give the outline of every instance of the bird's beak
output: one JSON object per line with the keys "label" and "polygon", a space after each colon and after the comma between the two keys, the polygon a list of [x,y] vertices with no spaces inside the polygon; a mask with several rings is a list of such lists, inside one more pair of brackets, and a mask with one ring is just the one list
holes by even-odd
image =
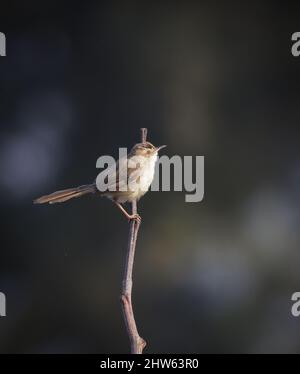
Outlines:
{"label": "bird's beak", "polygon": [[166,145],[162,145],[156,148],[156,150],[157,152],[166,147],[168,146]]}

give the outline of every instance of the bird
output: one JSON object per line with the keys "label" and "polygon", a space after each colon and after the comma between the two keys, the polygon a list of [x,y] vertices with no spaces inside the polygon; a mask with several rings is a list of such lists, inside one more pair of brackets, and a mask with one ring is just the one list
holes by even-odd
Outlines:
{"label": "bird", "polygon": [[128,220],[141,220],[141,218],[137,213],[133,214],[128,213],[122,204],[129,202],[138,201],[149,189],[154,177],[155,171],[155,165],[158,159],[158,152],[167,145],[163,145],[158,147],[147,141],[146,142],[138,143],[134,145],[127,157],[121,157],[117,162],[101,172],[93,183],[57,191],[50,194],[39,197],[32,202],[35,204],[42,204],[46,203],[53,204],[65,202],[71,199],[80,197],[87,194],[94,194],[106,197],[115,203]]}

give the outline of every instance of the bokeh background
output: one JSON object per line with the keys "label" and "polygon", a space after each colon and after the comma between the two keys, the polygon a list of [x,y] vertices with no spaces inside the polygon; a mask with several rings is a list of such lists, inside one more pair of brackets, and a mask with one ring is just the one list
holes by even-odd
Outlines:
{"label": "bokeh background", "polygon": [[92,181],[98,173],[95,167],[98,156],[109,154],[117,156],[118,147],[131,147],[139,138],[139,127],[148,127],[150,140],[155,144],[167,144],[165,155],[205,155],[205,200],[200,203],[186,203],[181,192],[149,192],[138,205],[143,220],[139,236],[134,273],[134,306],[140,334],[148,341],[147,353],[294,353],[300,352],[300,320],[291,316],[291,294],[300,290],[300,151],[299,144],[300,60],[291,55],[291,34],[299,29],[299,7],[265,1],[244,3],[187,1],[95,1],[75,2],[29,0],[25,2],[1,2],[0,30],[7,36],[7,57],[0,57],[0,184],[1,216],[0,289],[7,297],[7,317],[0,319],[0,353],[126,353],[129,347],[119,302],[119,296],[127,243],[128,225],[116,208],[108,200],[88,197],[53,206],[34,206],[31,201],[42,194]]}

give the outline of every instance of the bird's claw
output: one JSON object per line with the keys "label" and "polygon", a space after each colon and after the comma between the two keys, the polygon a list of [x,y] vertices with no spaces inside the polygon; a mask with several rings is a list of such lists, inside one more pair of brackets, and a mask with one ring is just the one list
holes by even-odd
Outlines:
{"label": "bird's claw", "polygon": [[129,219],[129,221],[133,221],[132,220],[137,222],[139,224],[141,223],[142,219],[140,215],[136,213],[137,214],[132,214]]}

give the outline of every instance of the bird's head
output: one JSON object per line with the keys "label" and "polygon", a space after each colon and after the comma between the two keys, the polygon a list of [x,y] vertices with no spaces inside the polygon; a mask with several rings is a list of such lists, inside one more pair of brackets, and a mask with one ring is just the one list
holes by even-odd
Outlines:
{"label": "bird's head", "polygon": [[166,147],[166,145],[164,145],[157,147],[153,145],[153,144],[149,142],[144,142],[146,143],[138,143],[131,149],[130,154],[132,156],[138,156],[149,157],[157,154],[162,148]]}

